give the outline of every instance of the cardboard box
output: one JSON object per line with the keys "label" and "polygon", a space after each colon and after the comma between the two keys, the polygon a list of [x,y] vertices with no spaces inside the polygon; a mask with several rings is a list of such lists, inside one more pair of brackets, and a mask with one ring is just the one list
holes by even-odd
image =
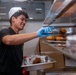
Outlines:
{"label": "cardboard box", "polygon": [[[58,70],[58,69],[62,69],[65,68],[64,55],[60,52],[53,48],[51,46],[43,42],[46,40],[46,38],[41,38],[39,39],[39,45],[38,46],[39,46],[39,50],[38,50],[38,47],[37,47],[37,52],[38,52],[38,54],[41,54],[41,55],[47,55],[52,58],[55,59],[57,62],[54,64],[53,68],[50,69],[50,70]],[[39,51],[39,52],[38,51]],[[37,54],[37,53],[36,54]]]}
{"label": "cardboard box", "polygon": [[46,38],[40,38],[39,42],[40,44],[40,51],[43,53],[60,53],[62,52],[58,51],[57,50],[46,43],[45,42]]}

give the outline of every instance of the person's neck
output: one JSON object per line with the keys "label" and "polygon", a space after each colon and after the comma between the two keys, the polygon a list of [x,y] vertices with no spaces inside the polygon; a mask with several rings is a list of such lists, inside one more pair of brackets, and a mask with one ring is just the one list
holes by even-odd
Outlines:
{"label": "person's neck", "polygon": [[17,33],[19,33],[19,30],[16,28],[12,26],[10,27]]}

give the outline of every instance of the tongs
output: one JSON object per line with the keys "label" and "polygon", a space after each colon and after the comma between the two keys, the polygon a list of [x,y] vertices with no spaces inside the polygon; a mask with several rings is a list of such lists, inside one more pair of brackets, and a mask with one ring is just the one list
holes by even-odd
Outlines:
{"label": "tongs", "polygon": [[[52,5],[44,21],[43,20],[43,25],[41,26],[48,26],[55,22],[55,21],[58,17],[58,16],[70,3],[74,0],[54,0]],[[55,10],[56,6],[55,8],[56,3],[59,3],[57,2],[61,2],[61,5],[56,9]]]}

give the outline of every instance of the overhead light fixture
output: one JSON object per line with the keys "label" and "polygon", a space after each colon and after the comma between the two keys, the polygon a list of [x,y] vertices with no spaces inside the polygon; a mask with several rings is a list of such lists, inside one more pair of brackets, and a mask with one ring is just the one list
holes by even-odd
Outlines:
{"label": "overhead light fixture", "polygon": [[33,17],[29,17],[29,19],[33,19]]}

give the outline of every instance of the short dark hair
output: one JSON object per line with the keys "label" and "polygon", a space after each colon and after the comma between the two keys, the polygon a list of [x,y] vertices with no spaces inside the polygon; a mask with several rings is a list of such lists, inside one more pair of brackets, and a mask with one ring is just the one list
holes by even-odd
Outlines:
{"label": "short dark hair", "polygon": [[11,19],[13,15],[15,18],[16,18],[21,15],[24,15],[26,18],[27,20],[29,17],[26,11],[24,10],[20,10],[18,11],[11,16],[10,21],[11,24]]}

